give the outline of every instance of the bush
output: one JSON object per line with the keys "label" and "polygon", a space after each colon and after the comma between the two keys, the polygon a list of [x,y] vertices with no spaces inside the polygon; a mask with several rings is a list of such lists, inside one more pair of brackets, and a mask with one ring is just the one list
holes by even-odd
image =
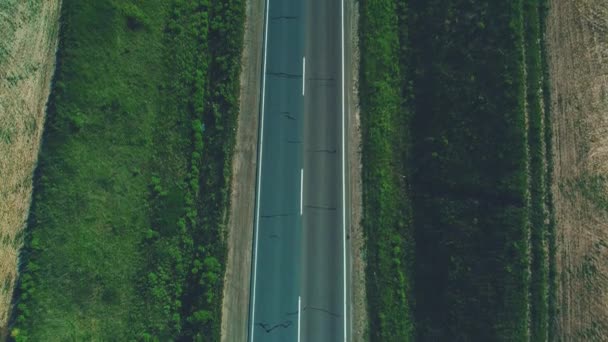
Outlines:
{"label": "bush", "polygon": [[126,24],[129,29],[133,30],[137,30],[149,27],[149,19],[145,14],[137,5],[127,1],[114,1],[113,4],[114,8],[126,19]]}

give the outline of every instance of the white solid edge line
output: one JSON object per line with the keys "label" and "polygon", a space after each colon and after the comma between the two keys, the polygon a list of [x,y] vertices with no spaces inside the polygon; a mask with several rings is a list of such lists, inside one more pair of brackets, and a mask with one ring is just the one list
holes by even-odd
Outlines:
{"label": "white solid edge line", "polygon": [[305,67],[306,63],[305,56],[303,56],[303,68],[302,85],[302,94],[304,97],[305,93],[305,72],[306,68]]}
{"label": "white solid edge line", "polygon": [[345,94],[344,56],[344,0],[341,0],[341,59],[342,75],[341,79],[342,105],[342,176],[342,199],[343,211],[342,215],[343,229],[343,297],[344,333],[344,341],[347,342],[347,305],[346,282],[346,221],[345,183],[345,122]]}
{"label": "white solid edge line", "polygon": [[255,237],[254,266],[252,304],[251,331],[250,330],[251,342],[254,341],[255,308],[257,271],[257,257],[258,247],[259,225],[260,198],[261,188],[263,145],[264,119],[265,93],[266,66],[267,60],[267,49],[268,27],[269,0],[266,0],[265,22],[264,45],[264,60],[263,64],[261,109],[260,132],[260,141],[259,146],[260,150],[258,164],[258,174],[256,215],[255,232]]}
{"label": "white solid edge line", "polygon": [[298,299],[298,334],[297,341],[300,342],[301,334],[301,296],[299,296]]}

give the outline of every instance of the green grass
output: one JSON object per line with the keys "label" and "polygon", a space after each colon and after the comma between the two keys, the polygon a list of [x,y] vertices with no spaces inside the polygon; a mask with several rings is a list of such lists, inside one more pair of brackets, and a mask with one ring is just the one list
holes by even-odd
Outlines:
{"label": "green grass", "polygon": [[555,210],[553,202],[553,191],[552,193],[554,164],[553,157],[553,134],[551,104],[550,79],[546,37],[546,19],[548,15],[549,7],[549,0],[539,0],[539,5],[540,43],[542,70],[542,83],[544,110],[544,132],[547,169],[545,180],[546,198],[546,206],[548,210],[547,239],[548,267],[548,288],[547,309],[548,321],[547,325],[548,333],[548,340],[552,341],[556,340],[557,332],[557,276],[556,251],[556,223]]}
{"label": "green grass", "polygon": [[[550,121],[550,113],[542,111],[541,103],[548,100],[548,93],[539,93],[545,87],[541,21],[545,12],[539,12],[539,2],[532,0],[506,2],[451,0],[424,0],[404,1],[388,0],[361,2],[361,93],[363,140],[364,227],[367,234],[368,296],[370,311],[370,336],[372,340],[471,341],[493,341],[546,340],[549,318],[548,256],[546,251],[551,227],[544,222],[551,215],[550,178],[550,142],[545,123]],[[531,261],[532,277],[527,273]]]}
{"label": "green grass", "polygon": [[545,117],[542,107],[543,98],[542,94],[543,78],[541,46],[540,6],[538,0],[524,0],[524,6],[526,53],[528,124],[528,136],[530,163],[530,213],[531,235],[531,270],[530,291],[531,341],[548,341],[548,296],[549,286],[548,275],[549,271],[548,258],[548,211],[546,198],[547,194],[547,151],[545,133]]}
{"label": "green grass", "polygon": [[131,32],[126,26],[125,20],[109,2],[84,1],[65,1],[62,10],[63,20],[57,76],[40,159],[39,173],[30,225],[32,250],[25,256],[29,260],[22,278],[22,294],[19,306],[18,330],[33,340],[88,339],[95,337],[103,339],[121,336],[132,339],[145,330],[144,321],[130,318],[144,315],[146,303],[136,288],[139,270],[144,266],[145,256],[139,246],[149,222],[147,210],[146,191],[151,172],[149,162],[155,152],[150,140],[161,104],[157,85],[163,83],[166,76],[158,66],[163,59],[161,23],[167,12],[160,1],[148,2],[144,9],[156,22],[147,31]]}
{"label": "green grass", "polygon": [[411,309],[411,269],[413,253],[410,206],[406,180],[402,175],[406,172],[409,143],[407,131],[409,116],[409,102],[402,100],[402,95],[410,93],[407,83],[407,69],[401,69],[400,60],[405,49],[398,49],[407,37],[407,21],[404,8],[400,7],[392,0],[362,1],[361,32],[362,62],[361,67],[361,95],[363,138],[363,223],[367,244],[367,288],[370,318],[370,340],[395,341],[410,341],[413,336],[413,323]]}
{"label": "green grass", "polygon": [[[411,1],[414,66],[415,113],[411,128],[413,140],[412,179],[416,253],[415,290],[417,335],[420,340],[483,341],[517,341],[526,339],[528,328],[528,249],[527,164],[528,160],[525,113],[525,97],[523,17],[522,1],[501,2],[487,1],[421,1]],[[417,26],[426,29],[414,31]]]}
{"label": "green grass", "polygon": [[601,175],[582,175],[575,184],[570,184],[571,187],[578,189],[582,195],[600,211],[604,212],[608,212],[608,194],[606,194],[604,190],[608,188],[608,177]]}
{"label": "green grass", "polygon": [[2,21],[0,21],[0,63],[4,63],[9,56],[9,48],[12,44],[14,35],[18,28],[22,27],[26,23],[37,20],[36,15],[40,13],[41,0],[29,0],[25,1],[13,0],[2,0],[0,3],[0,14],[2,17]]}
{"label": "green grass", "polygon": [[244,14],[243,1],[237,0],[214,5],[206,1],[166,1],[64,0],[57,73],[51,97],[47,124],[35,184],[35,195],[30,219],[13,335],[18,340],[73,340],[201,339],[205,336],[214,340],[219,336],[221,292],[225,247],[219,238],[228,201],[227,193],[237,111],[238,78]]}

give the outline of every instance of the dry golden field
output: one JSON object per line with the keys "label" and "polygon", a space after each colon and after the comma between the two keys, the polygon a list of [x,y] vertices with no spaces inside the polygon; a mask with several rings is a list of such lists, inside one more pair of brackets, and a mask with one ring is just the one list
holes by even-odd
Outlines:
{"label": "dry golden field", "polygon": [[547,38],[550,65],[553,120],[554,166],[553,190],[557,223],[556,253],[557,277],[557,300],[556,335],[560,341],[608,341],[608,2],[604,0],[551,0],[551,9],[548,17]]}
{"label": "dry golden field", "polygon": [[36,163],[44,121],[46,104],[49,93],[52,74],[54,69],[57,41],[60,0],[0,0],[0,288],[0,337],[5,332],[18,265],[18,252],[22,244],[21,233],[24,228],[30,205],[32,189],[32,176]]}

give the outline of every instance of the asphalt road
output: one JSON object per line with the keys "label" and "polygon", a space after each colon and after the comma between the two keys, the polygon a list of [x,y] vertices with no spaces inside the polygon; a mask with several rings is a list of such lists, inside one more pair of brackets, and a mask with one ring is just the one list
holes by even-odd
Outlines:
{"label": "asphalt road", "polygon": [[343,38],[342,0],[267,0],[262,83],[262,100],[256,202],[253,265],[250,310],[249,341],[294,341],[335,342],[349,340],[348,267],[350,258],[346,233],[345,189],[344,116]]}

